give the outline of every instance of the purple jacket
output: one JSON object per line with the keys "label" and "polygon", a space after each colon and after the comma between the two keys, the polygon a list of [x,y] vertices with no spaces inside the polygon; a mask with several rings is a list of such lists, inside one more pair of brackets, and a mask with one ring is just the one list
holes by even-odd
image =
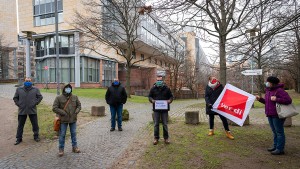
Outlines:
{"label": "purple jacket", "polygon": [[[265,98],[260,98],[259,101],[260,102],[264,104],[265,104],[265,113],[267,117],[278,117],[278,115],[276,109],[276,103],[285,104],[285,105],[293,103],[292,102],[292,100],[288,94],[283,88],[284,84],[278,84],[277,86],[269,88],[268,86],[266,89]],[[276,101],[271,101],[271,96],[276,96]]]}

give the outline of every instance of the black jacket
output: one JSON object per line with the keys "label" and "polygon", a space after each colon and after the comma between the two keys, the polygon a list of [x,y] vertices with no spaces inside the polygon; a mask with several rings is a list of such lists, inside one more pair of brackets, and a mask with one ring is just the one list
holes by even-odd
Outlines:
{"label": "black jacket", "polygon": [[114,85],[112,82],[112,85],[108,88],[105,96],[106,102],[106,103],[110,105],[115,106],[122,104],[125,104],[127,100],[127,94],[125,89],[121,84],[120,82],[119,85]]}
{"label": "black jacket", "polygon": [[155,85],[152,87],[148,96],[150,102],[153,103],[153,100],[170,100],[172,103],[173,99],[173,95],[169,87],[168,87],[164,84],[163,86],[159,87]]}
{"label": "black jacket", "polygon": [[223,89],[223,85],[221,83],[214,91],[211,87],[210,88],[207,84],[205,92],[206,109],[206,114],[216,114],[216,112],[212,111],[210,106],[208,105],[213,105],[218,98],[221,93]]}
{"label": "black jacket", "polygon": [[14,96],[13,99],[15,103],[18,107],[19,108],[18,113],[19,115],[36,114],[37,114],[37,110],[36,106],[40,103],[43,98],[43,97],[41,94],[39,89],[35,87],[32,86],[32,87],[27,88],[23,86],[17,88]]}

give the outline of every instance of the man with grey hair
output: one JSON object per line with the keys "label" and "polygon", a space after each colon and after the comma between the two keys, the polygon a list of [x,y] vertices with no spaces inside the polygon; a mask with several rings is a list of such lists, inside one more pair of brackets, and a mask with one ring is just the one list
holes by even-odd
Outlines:
{"label": "man with grey hair", "polygon": [[121,84],[117,78],[115,78],[112,84],[107,90],[105,97],[107,104],[109,104],[111,113],[111,127],[110,131],[114,131],[115,129],[116,124],[115,119],[117,114],[118,130],[121,131],[122,131],[122,118],[123,104],[125,104],[127,100],[127,94],[125,89]]}
{"label": "man with grey hair", "polygon": [[37,114],[37,110],[36,106],[40,103],[43,98],[38,88],[32,86],[32,80],[29,76],[25,78],[24,86],[19,87],[17,88],[14,96],[13,99],[15,103],[18,107],[18,125],[16,137],[17,139],[15,143],[16,146],[22,142],[23,129],[28,115],[30,119],[32,125],[32,129],[34,134],[34,139],[37,143],[38,142],[40,141],[39,134],[39,130]]}

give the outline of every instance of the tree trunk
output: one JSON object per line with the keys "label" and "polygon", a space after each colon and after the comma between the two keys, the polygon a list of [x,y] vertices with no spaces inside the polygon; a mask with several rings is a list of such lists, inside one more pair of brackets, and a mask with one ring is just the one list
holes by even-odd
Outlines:
{"label": "tree trunk", "polygon": [[126,76],[126,89],[128,98],[131,98],[131,90],[130,81],[131,67],[128,63],[126,66],[127,67]]}
{"label": "tree trunk", "polygon": [[220,36],[219,42],[220,41],[219,45],[219,49],[220,63],[220,80],[221,84],[226,85],[227,80],[226,73],[227,69],[226,68],[226,48],[225,50],[226,44],[225,46],[226,40],[226,36],[222,35],[224,36]]}

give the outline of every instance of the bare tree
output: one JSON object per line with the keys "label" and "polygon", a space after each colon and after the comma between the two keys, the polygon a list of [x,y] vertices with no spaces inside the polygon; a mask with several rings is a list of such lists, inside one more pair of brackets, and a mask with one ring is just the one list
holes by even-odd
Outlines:
{"label": "bare tree", "polygon": [[10,48],[10,42],[9,44],[7,40],[6,42],[4,35],[0,34],[0,79],[6,79],[10,70],[13,70],[13,66],[11,64],[12,60],[9,56],[10,52],[11,52],[12,48]]}
{"label": "bare tree", "polygon": [[[99,48],[104,45],[113,50],[119,55],[123,58],[126,66],[126,90],[130,96],[131,91],[130,84],[130,75],[132,67],[137,63],[145,60],[150,59],[151,55],[142,59],[134,59],[134,55],[139,48],[141,48],[141,43],[136,42],[140,36],[139,37],[138,31],[141,19],[140,14],[140,7],[143,6],[142,2],[139,0],[83,0],[82,3],[84,7],[85,11],[76,11],[75,27],[81,31],[84,35],[85,39],[80,43],[84,49],[88,49],[99,54],[103,56]],[[108,58],[120,63],[120,61],[112,56],[106,56]],[[155,50],[153,55],[158,55]]]}

